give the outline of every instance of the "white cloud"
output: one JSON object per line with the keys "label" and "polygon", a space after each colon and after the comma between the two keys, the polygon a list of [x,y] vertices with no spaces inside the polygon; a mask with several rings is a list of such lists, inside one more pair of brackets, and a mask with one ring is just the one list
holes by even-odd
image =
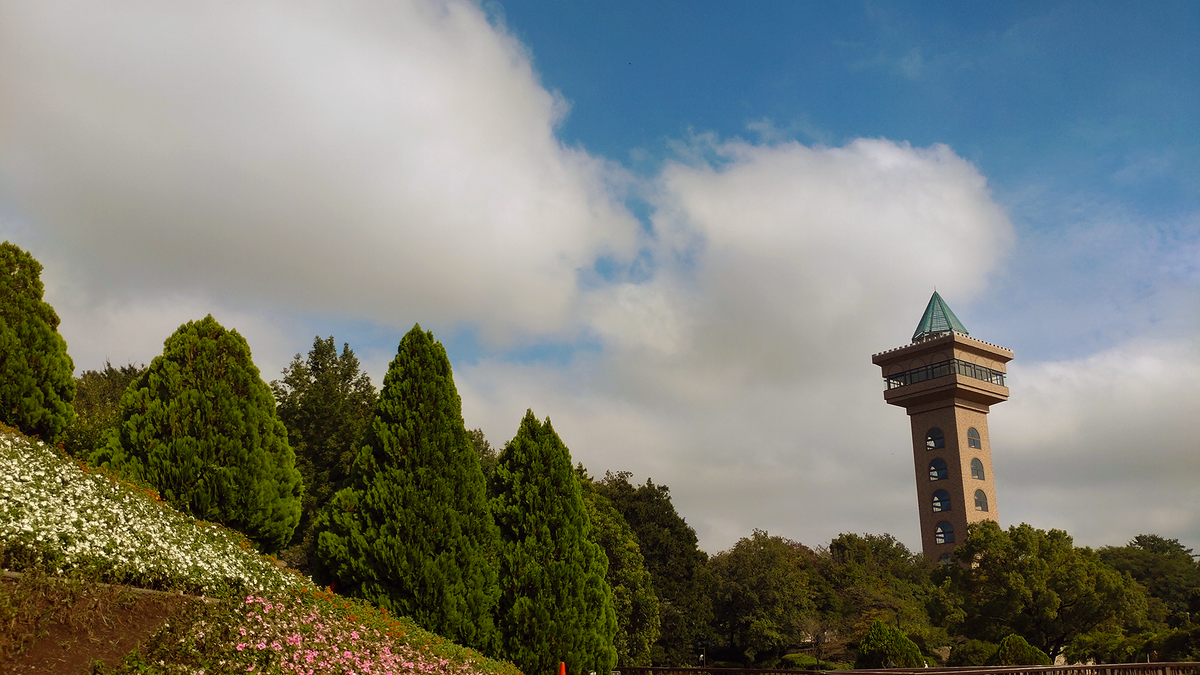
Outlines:
{"label": "white cloud", "polygon": [[997,486],[1002,517],[1013,522],[1026,521],[1043,528],[1056,527],[1070,532],[1080,544],[1119,545],[1139,533],[1170,533],[1194,545],[1200,542],[1200,482],[1200,418],[1196,414],[1200,393],[1200,346],[1194,341],[1175,342],[1137,339],[1112,349],[1075,360],[1024,365],[1014,361],[1010,370],[1013,394],[1005,412],[1004,452],[996,454]]}
{"label": "white cloud", "polygon": [[503,340],[562,329],[577,299],[576,275],[599,255],[630,256],[637,245],[638,226],[616,199],[624,181],[620,169],[558,142],[553,129],[564,113],[563,100],[543,89],[522,46],[467,2],[338,3],[337,7],[286,2],[196,4],[128,1],[100,5],[78,2],[6,3],[0,6],[0,97],[6,105],[0,135],[0,174],[12,204],[54,246],[69,251],[82,284],[115,289],[210,293],[232,305],[285,307],[403,324],[418,316],[428,322],[477,324],[487,337]]}

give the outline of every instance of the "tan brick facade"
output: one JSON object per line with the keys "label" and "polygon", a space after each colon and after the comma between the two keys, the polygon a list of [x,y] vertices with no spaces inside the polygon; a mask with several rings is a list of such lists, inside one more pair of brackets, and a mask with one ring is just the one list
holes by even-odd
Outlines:
{"label": "tan brick facade", "polygon": [[[871,361],[881,367],[887,387],[884,398],[887,403],[905,408],[910,417],[923,553],[930,558],[938,561],[964,540],[967,524],[987,519],[998,521],[998,507],[993,476],[987,415],[990,406],[1008,399],[1008,388],[1002,383],[1006,363],[1014,357],[1011,351],[956,332],[945,332],[902,347],[874,355]],[[953,542],[937,543],[938,523],[949,523],[953,532]],[[935,512],[935,493],[943,490],[949,496],[948,508]],[[945,463],[945,477],[931,478],[931,465],[936,459]],[[940,447],[930,448],[927,438],[934,428],[942,432]],[[972,474],[972,460],[977,460],[982,473],[982,479]],[[979,448],[971,447],[971,429],[977,433]],[[977,491],[986,499],[986,512],[982,499],[977,504]]]}

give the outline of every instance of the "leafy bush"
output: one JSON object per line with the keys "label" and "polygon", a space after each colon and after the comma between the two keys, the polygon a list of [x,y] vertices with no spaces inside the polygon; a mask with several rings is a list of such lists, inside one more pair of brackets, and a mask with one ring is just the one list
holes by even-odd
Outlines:
{"label": "leafy bush", "polygon": [[1005,666],[1040,665],[1044,666],[1052,664],[1051,658],[1041,650],[1031,645],[1020,635],[1010,634],[1002,639],[988,665]]}
{"label": "leafy bush", "polygon": [[858,657],[855,663],[855,669],[888,668],[892,667],[907,668],[925,667],[925,662],[917,645],[899,630],[877,619],[873,622],[871,627],[859,645]]}

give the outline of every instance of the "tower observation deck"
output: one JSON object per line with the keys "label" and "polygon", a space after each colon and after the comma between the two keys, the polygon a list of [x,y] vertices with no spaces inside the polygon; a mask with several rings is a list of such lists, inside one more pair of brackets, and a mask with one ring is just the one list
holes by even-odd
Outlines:
{"label": "tower observation deck", "polygon": [[884,402],[905,408],[910,417],[923,553],[932,560],[944,560],[965,537],[968,524],[983,520],[999,521],[993,474],[987,415],[991,406],[1008,399],[1005,364],[1014,358],[1011,350],[973,338],[938,293],[934,292],[909,344],[871,356],[873,363],[880,366],[885,383]]}

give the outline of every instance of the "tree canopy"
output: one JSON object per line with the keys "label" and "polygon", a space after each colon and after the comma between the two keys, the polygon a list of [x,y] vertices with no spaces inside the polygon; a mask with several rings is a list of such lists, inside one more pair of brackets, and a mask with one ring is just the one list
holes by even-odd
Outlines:
{"label": "tree canopy", "polygon": [[743,657],[745,665],[775,666],[788,649],[801,646],[806,637],[807,622],[816,613],[811,578],[814,574],[814,556],[811,550],[796,542],[756,529],[751,537],[741,539],[729,550],[715,555],[708,562],[713,581],[711,591],[715,630],[732,650]]}
{"label": "tree canopy", "polygon": [[617,629],[611,588],[605,578],[609,564],[601,547],[593,541],[592,528],[568,450],[552,427],[549,418],[540,423],[528,410],[514,438],[503,448],[489,487],[492,512],[500,532],[500,598],[497,615],[504,655],[526,673],[553,672],[559,662],[564,662],[570,675],[582,675],[590,671],[607,674],[617,662],[617,652],[612,643]]}
{"label": "tree canopy", "polygon": [[1145,615],[1146,598],[1132,580],[1104,563],[1092,549],[1075,547],[1070,536],[1060,530],[1041,531],[1023,523],[1003,531],[994,521],[983,521],[970,525],[966,541],[954,553],[963,566],[950,565],[943,568],[961,605],[947,617],[952,627],[965,635],[997,643],[1011,632],[1019,635],[1053,659],[1077,637],[1102,629],[1119,635],[1123,624]]}
{"label": "tree canopy", "polygon": [[626,520],[637,537],[659,601],[661,629],[652,660],[655,665],[678,665],[693,664],[697,661],[698,647],[709,638],[712,609],[708,591],[710,579],[706,565],[709,556],[699,548],[696,533],[676,511],[671,502],[669,487],[647,480],[646,484],[634,487],[628,480],[631,474],[625,472],[609,473],[594,485],[598,492],[608,498]]}
{"label": "tree canopy", "polygon": [[74,420],[74,411],[71,404],[76,392],[76,384],[73,378],[74,364],[68,355],[66,342],[58,332],[59,317],[52,307],[43,300],[44,288],[40,275],[43,267],[33,256],[6,240],[0,247],[0,421],[48,441],[54,441]]}
{"label": "tree canopy", "polygon": [[197,518],[221,523],[244,533],[272,551],[287,543],[299,521],[301,481],[283,423],[277,417],[271,392],[252,361],[248,343],[234,330],[227,330],[210,315],[201,320],[186,323],[165,341],[163,353],[127,388],[121,399],[120,423],[108,433],[105,444],[93,453],[92,460],[157,489],[167,501]]}
{"label": "tree canopy", "polygon": [[316,336],[309,354],[303,360],[298,353],[284,371],[282,379],[270,383],[277,403],[277,413],[287,428],[289,441],[296,455],[296,464],[305,486],[300,522],[290,544],[299,548],[291,558],[302,568],[306,567],[307,557],[315,551],[312,523],[318,513],[339,489],[347,486],[351,467],[364,431],[372,416],[378,395],[368,376],[362,372],[353,351],[344,343],[340,356],[332,336],[326,339]]}
{"label": "tree canopy", "polygon": [[72,403],[75,413],[75,421],[63,432],[62,441],[65,450],[73,456],[85,459],[105,442],[108,432],[120,422],[120,403],[125,390],[146,371],[146,365],[136,366],[131,363],[115,369],[109,361],[102,370],[86,370],[76,379],[77,393]]}
{"label": "tree canopy", "polygon": [[489,654],[496,652],[497,636],[493,616],[499,591],[494,561],[498,546],[497,531],[489,511],[483,473],[461,416],[461,404],[444,347],[417,325],[399,343],[397,354],[389,366],[372,419],[351,467],[350,486],[337,492],[317,519],[317,577],[335,583],[340,592],[360,597],[411,618],[426,629]]}
{"label": "tree canopy", "polygon": [[606,579],[612,589],[614,609],[617,621],[617,630],[613,640],[617,653],[617,663],[622,666],[651,666],[652,651],[660,631],[659,603],[637,539],[632,529],[611,502],[596,491],[593,480],[588,476],[581,464],[575,469],[579,476],[585,504],[592,527],[592,539],[602,548],[608,561]]}

